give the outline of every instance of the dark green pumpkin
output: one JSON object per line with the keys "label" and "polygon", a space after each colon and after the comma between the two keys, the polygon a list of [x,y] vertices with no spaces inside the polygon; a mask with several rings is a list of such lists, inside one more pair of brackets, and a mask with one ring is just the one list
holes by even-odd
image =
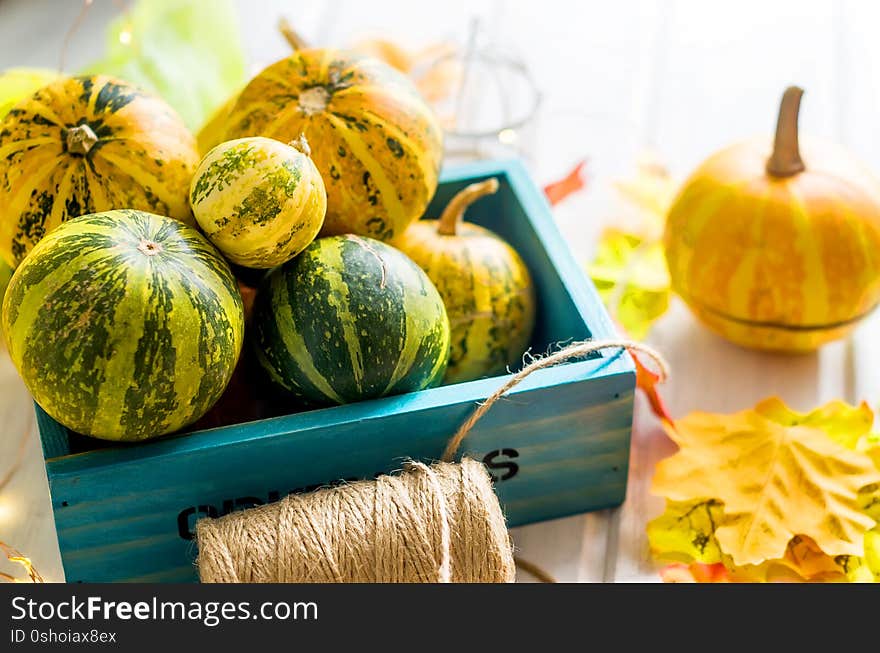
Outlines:
{"label": "dark green pumpkin", "polygon": [[424,389],[442,381],[449,355],[449,323],[441,297],[426,274],[402,252],[371,238],[346,235],[317,239],[297,257],[268,274],[258,290],[253,319],[254,341],[258,360],[276,384],[310,403],[343,403]]}

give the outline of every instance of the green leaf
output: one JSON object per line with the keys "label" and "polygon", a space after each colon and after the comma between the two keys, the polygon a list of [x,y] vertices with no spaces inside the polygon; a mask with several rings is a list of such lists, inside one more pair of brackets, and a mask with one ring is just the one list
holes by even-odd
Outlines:
{"label": "green leaf", "polygon": [[607,229],[598,245],[596,255],[589,268],[589,273],[610,313],[632,338],[641,340],[646,336],[653,322],[664,314],[668,308],[670,293],[670,282],[664,256],[662,242],[658,240],[643,240],[640,236],[615,229]]}
{"label": "green leaf", "polygon": [[106,55],[103,59],[87,67],[85,72],[91,74],[102,73],[121,78],[158,94],[174,107],[191,130],[196,131],[214,110],[243,84],[245,76],[244,56],[238,26],[238,17],[231,0],[138,0],[130,11],[113,21],[108,29]]}

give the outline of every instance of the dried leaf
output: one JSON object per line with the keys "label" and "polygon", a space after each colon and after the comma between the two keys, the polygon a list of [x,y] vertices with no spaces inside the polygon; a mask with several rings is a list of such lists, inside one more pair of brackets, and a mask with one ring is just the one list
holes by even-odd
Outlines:
{"label": "dried leaf", "polygon": [[661,241],[647,241],[636,235],[612,228],[605,231],[598,245],[596,255],[589,269],[589,274],[613,319],[633,338],[642,339],[647,335],[652,324],[665,313],[669,306],[670,282]]}
{"label": "dried leaf", "polygon": [[866,572],[870,573],[873,577],[873,582],[880,582],[880,528],[876,528],[867,533],[865,537],[865,553],[862,566]]}
{"label": "dried leaf", "polygon": [[730,582],[730,577],[727,569],[722,563],[704,564],[696,562],[691,564],[677,563],[670,564],[659,571],[662,579],[665,583],[719,583]]}
{"label": "dried leaf", "polygon": [[869,435],[874,421],[874,414],[867,403],[863,402],[856,407],[839,400],[834,400],[806,414],[793,411],[778,397],[773,397],[756,404],[754,411],[784,426],[808,426],[821,429],[830,437],[848,449],[856,450],[859,441]]}
{"label": "dried leaf", "polygon": [[543,190],[551,206],[555,206],[571,195],[585,188],[587,180],[584,170],[587,160],[582,160],[575,165],[573,169],[560,179],[545,185]]}
{"label": "dried leaf", "polygon": [[694,561],[705,564],[722,563],[723,555],[714,535],[716,528],[723,516],[722,503],[713,499],[684,502],[668,501],[666,511],[647,525],[647,533],[650,547],[656,558],[678,560],[689,563]]}
{"label": "dried leaf", "polygon": [[[797,536],[790,540],[782,558],[765,561],[759,565],[736,566],[730,557],[724,554],[715,536],[716,528],[726,523],[722,504],[714,499],[684,503],[668,501],[665,513],[648,524],[647,533],[654,558],[665,561],[673,560],[682,565],[696,582],[778,582],[782,581],[847,580],[847,564],[857,568],[862,561],[845,556],[831,557],[824,553],[810,538]],[[671,572],[676,578],[685,572],[680,568]],[[713,568],[713,573],[707,575],[706,568]]]}
{"label": "dried leaf", "polygon": [[[720,547],[736,566],[755,565],[782,558],[794,536],[810,537],[822,552],[830,556],[850,555],[861,557],[864,553],[864,535],[876,523],[861,510],[858,492],[866,486],[880,482],[880,472],[866,454],[846,448],[817,425],[781,423],[762,414],[758,409],[774,415],[790,415],[772,401],[759,404],[757,408],[730,415],[694,413],[676,423],[677,429],[666,429],[680,448],[679,452],[658,463],[653,485],[653,492],[676,502],[715,499],[723,503],[725,517],[714,533]],[[832,430],[833,416],[819,421]],[[841,420],[851,419],[850,412],[843,412]]]}
{"label": "dried leaf", "polygon": [[628,350],[634,362],[636,369],[636,377],[637,387],[641,389],[647,397],[654,414],[666,423],[669,427],[674,428],[674,422],[658,390],[658,385],[661,381],[661,376],[651,370],[643,364],[639,357],[637,352],[633,350]]}

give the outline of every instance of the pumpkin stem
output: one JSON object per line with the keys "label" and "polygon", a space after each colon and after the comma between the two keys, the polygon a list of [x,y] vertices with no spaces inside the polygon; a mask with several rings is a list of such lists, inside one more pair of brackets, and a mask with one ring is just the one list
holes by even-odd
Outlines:
{"label": "pumpkin stem", "polygon": [[437,232],[442,235],[455,235],[458,225],[462,219],[467,208],[478,199],[484,196],[496,193],[499,187],[499,182],[495,177],[469,185],[455,195],[447,205],[438,221]]}
{"label": "pumpkin stem", "polygon": [[162,246],[157,242],[144,238],[139,242],[137,249],[146,256],[154,256],[162,252],[163,250]]}
{"label": "pumpkin stem", "polygon": [[783,178],[795,175],[805,170],[805,166],[800,156],[798,133],[798,117],[801,98],[804,91],[800,87],[790,86],[785,92],[782,98],[778,118],[773,152],[765,165],[768,174],[774,177]]}
{"label": "pumpkin stem", "polygon": [[295,30],[287,19],[281,16],[278,23],[278,28],[281,33],[294,52],[308,48],[309,46],[305,39]]}
{"label": "pumpkin stem", "polygon": [[97,136],[90,126],[86,124],[82,124],[67,130],[66,140],[66,144],[68,152],[79,155],[85,156],[90,150],[99,140]]}
{"label": "pumpkin stem", "polygon": [[294,148],[303,154],[309,157],[311,156],[311,150],[305,134],[301,133],[299,137],[289,142],[288,145]]}

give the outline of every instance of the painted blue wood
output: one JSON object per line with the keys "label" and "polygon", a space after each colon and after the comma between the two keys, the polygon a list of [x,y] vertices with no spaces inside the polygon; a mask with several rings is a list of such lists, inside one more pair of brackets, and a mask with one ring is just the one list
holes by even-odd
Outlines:
{"label": "painted blue wood", "polygon": [[[407,457],[430,461],[439,457],[449,437],[479,403],[508,378],[500,376],[398,396],[305,412],[166,438],[132,446],[114,446],[73,454],[66,430],[37,407],[61,553],[68,581],[193,581],[195,545],[188,539],[195,520],[274,500],[285,494],[344,479],[367,478],[399,468]],[[621,504],[625,496],[635,375],[631,359],[623,352],[607,352],[589,359],[535,372],[485,416],[463,444],[461,453],[486,462],[511,526]],[[556,344],[587,338],[611,337],[615,331],[593,287],[570,254],[555,225],[546,200],[517,161],[480,163],[446,171],[428,215],[438,216],[443,204],[464,185],[491,176],[499,176],[500,192],[475,204],[468,218],[501,234],[521,253],[534,276],[540,301],[533,351],[542,352]]]}

